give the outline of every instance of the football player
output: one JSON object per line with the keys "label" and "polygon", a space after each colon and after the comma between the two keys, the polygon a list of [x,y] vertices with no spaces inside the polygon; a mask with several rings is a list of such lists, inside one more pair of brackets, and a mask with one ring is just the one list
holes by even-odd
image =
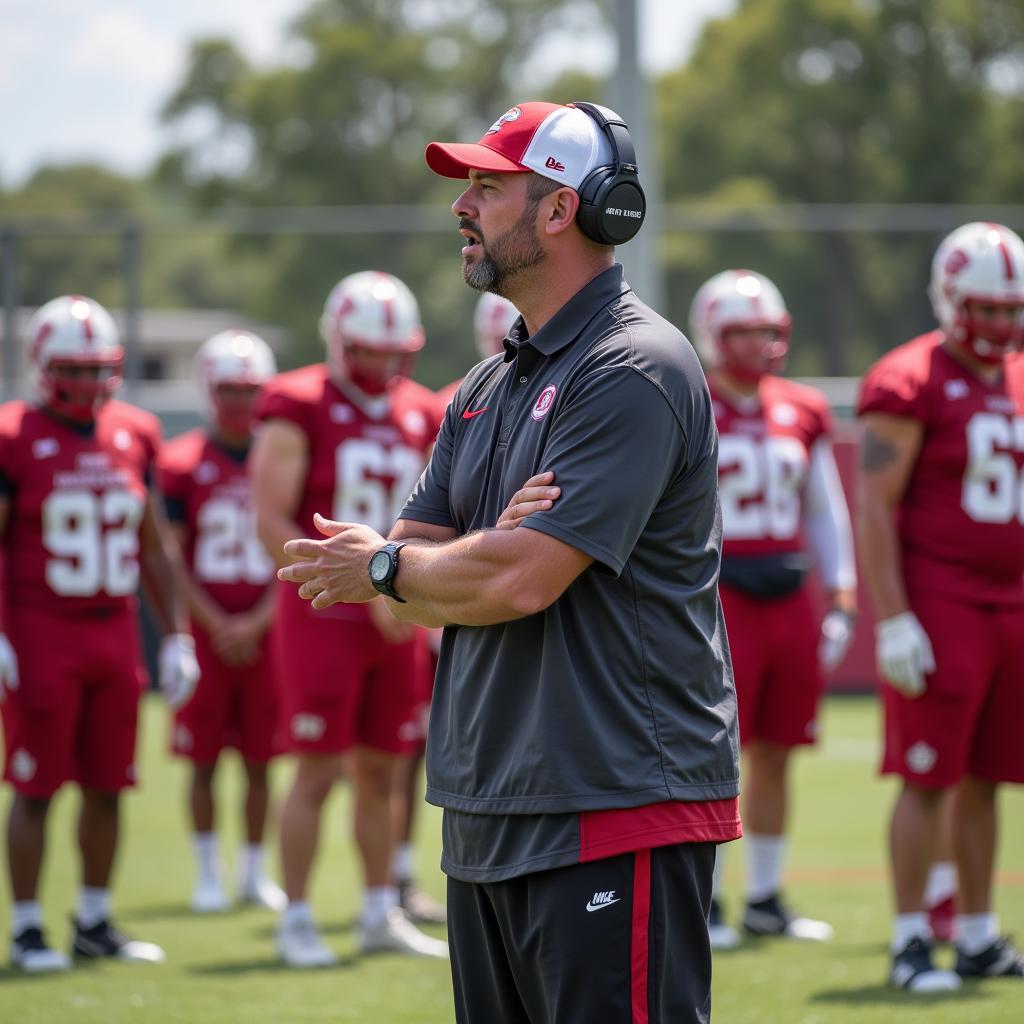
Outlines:
{"label": "football player", "polygon": [[[345,769],[353,780],[355,836],[362,861],[365,889],[358,931],[362,951],[393,950],[427,956],[447,956],[447,944],[420,933],[401,909],[391,873],[394,838],[391,797],[397,765],[414,750],[427,673],[422,633],[392,617],[381,600],[317,612],[289,586],[279,593],[272,642],[282,694],[282,729],[288,749],[297,756],[296,775],[281,812],[283,882],[289,901],[278,930],[278,953],[289,966],[319,966],[335,962],[335,956],[319,937],[306,898],[324,800]],[[279,564],[285,564],[284,541],[297,535],[316,536],[314,512],[388,532],[420,474],[439,426],[434,393],[407,379],[413,357],[424,341],[416,299],[403,283],[389,274],[362,271],[342,279],[329,294],[319,326],[327,349],[327,362],[284,374],[267,386],[257,413],[262,422],[249,463],[260,537]]]}
{"label": "football player", "polygon": [[160,438],[159,423],[147,412],[112,399],[122,379],[123,351],[113,319],[102,306],[83,296],[62,296],[41,307],[29,322],[28,336],[36,399],[0,405],[0,528],[4,557],[0,631],[0,680],[6,755],[5,777],[14,789],[7,829],[8,868],[13,895],[11,965],[30,972],[67,970],[71,960],[46,942],[37,895],[51,797],[67,781],[77,782],[82,792],[78,834],[82,871],[72,948],[75,957],[159,961],[165,956],[159,946],[131,940],[111,923],[109,885],[118,841],[119,793],[136,782],[134,760],[138,703],[145,679],[140,659],[136,598],[141,578],[172,628],[161,644],[159,682],[171,706],[183,705],[196,685],[198,668],[184,604],[182,572],[151,476]]}
{"label": "football player", "polygon": [[[690,309],[693,337],[705,363],[719,435],[719,482],[723,521],[723,544],[720,592],[732,653],[745,765],[743,817],[746,829],[747,887],[743,927],[747,934],[822,941],[832,938],[830,925],[791,914],[780,895],[786,845],[787,769],[794,748],[816,742],[818,706],[825,676],[842,660],[852,638],[856,608],[856,576],[849,516],[831,446],[832,414],[823,393],[781,377],[789,343],[791,317],[777,288],[763,275],[747,270],[727,270],[711,278],[699,290]],[[709,917],[712,942],[717,949],[736,946],[739,935],[724,922],[717,895]],[[821,618],[804,583],[812,564],[816,564],[829,606]],[[716,867],[716,894],[723,863],[721,848]]]}
{"label": "football player", "polygon": [[208,339],[197,353],[196,370],[207,425],[168,441],[160,456],[160,481],[168,516],[187,563],[189,604],[202,681],[192,699],[176,713],[172,737],[172,750],[192,762],[190,805],[198,873],[191,904],[197,912],[221,911],[228,906],[217,849],[213,780],[220,753],[227,745],[237,747],[244,761],[246,785],[244,808],[246,838],[239,857],[238,895],[242,902],[283,910],[285,895],[265,874],[263,840],[268,808],[267,765],[276,749],[277,697],[266,640],[274,602],[273,563],[257,537],[246,464],[252,434],[254,405],[263,386],[276,372],[273,354],[264,340],[247,331],[227,330]]}
{"label": "football player", "polygon": [[[890,848],[896,909],[892,940],[891,983],[917,992],[956,989],[962,977],[1024,976],[1024,958],[1000,933],[992,902],[998,784],[1024,781],[1024,755],[1019,726],[1024,687],[1024,358],[1018,352],[1024,339],[1024,244],[1012,230],[994,223],[970,223],[943,240],[933,259],[930,295],[939,328],[895,348],[871,367],[863,379],[858,406],[864,429],[860,457],[858,533],[862,561],[877,613],[876,663],[884,685],[885,747],[882,770],[903,778],[891,819]],[[944,795],[953,788],[952,830],[959,882],[955,972],[935,969],[924,899],[927,874],[939,844]]]}

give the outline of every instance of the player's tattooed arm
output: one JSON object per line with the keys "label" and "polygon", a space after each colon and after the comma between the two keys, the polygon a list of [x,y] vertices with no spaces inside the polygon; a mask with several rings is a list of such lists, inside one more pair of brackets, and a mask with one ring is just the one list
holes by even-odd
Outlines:
{"label": "player's tattooed arm", "polygon": [[860,448],[860,466],[863,472],[873,472],[890,466],[899,459],[900,451],[896,444],[887,438],[878,436],[872,429],[866,428],[861,439]]}
{"label": "player's tattooed arm", "polygon": [[902,613],[908,606],[901,570],[900,545],[896,513],[906,491],[921,445],[924,429],[919,421],[908,418],[871,413],[864,417],[856,495],[856,533],[860,563],[879,618],[883,619]]}

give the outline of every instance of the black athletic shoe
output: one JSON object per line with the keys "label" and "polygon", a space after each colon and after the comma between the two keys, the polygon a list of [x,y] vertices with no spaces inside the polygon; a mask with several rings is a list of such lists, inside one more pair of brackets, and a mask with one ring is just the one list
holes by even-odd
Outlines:
{"label": "black athletic shoe", "polygon": [[162,963],[166,958],[164,951],[155,944],[133,940],[108,920],[104,920],[87,929],[82,927],[76,919],[74,923],[74,935],[72,951],[75,957],[87,959],[113,958],[133,962]]}
{"label": "black athletic shoe", "polygon": [[69,970],[71,966],[70,960],[62,953],[51,948],[46,941],[43,931],[40,927],[32,926],[24,929],[11,939],[10,958],[11,966],[29,973],[38,973],[59,972]]}
{"label": "black athletic shoe", "polygon": [[957,974],[964,978],[997,977],[1024,977],[1024,954],[1015,948],[1008,936],[1003,936],[979,953],[972,955],[967,954],[958,948],[955,969]]}
{"label": "black athletic shoe", "polygon": [[828,923],[793,915],[781,902],[779,894],[775,893],[767,899],[755,902],[748,902],[742,921],[744,930],[750,935],[762,937],[783,937],[797,940],[823,942],[831,940],[834,933],[832,928]]}
{"label": "black athletic shoe", "polygon": [[932,959],[932,944],[922,937],[915,937],[898,953],[894,955],[889,978],[891,984],[897,988],[920,993],[953,991],[960,987],[960,978],[956,973],[935,968]]}

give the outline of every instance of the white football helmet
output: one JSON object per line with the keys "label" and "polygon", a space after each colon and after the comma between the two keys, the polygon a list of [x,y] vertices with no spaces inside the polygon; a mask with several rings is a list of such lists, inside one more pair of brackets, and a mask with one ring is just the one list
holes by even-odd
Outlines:
{"label": "white football helmet", "polygon": [[196,355],[196,369],[204,412],[208,420],[230,435],[240,437],[247,435],[251,430],[251,417],[256,397],[262,386],[276,374],[276,362],[272,351],[266,342],[256,334],[241,329],[229,329],[216,334],[203,343]]}
{"label": "white football helmet", "polygon": [[[791,317],[779,290],[768,278],[756,272],[747,270],[726,270],[712,277],[700,287],[691,305],[690,322],[694,342],[707,369],[719,368],[728,373],[748,379],[758,379],[766,373],[780,370],[787,353],[791,327]],[[724,335],[733,328],[774,330],[775,337],[754,360],[741,360],[724,341]]]}
{"label": "white football helmet", "polygon": [[[929,294],[935,315],[946,336],[969,349],[982,362],[997,363],[1024,343],[1024,243],[1014,231],[996,223],[972,222],[958,228],[940,243],[933,259]],[[1018,316],[1001,327],[979,323],[967,313],[966,304],[970,299],[980,302],[1021,305]]]}
{"label": "white football helmet", "polygon": [[[39,308],[29,321],[27,333],[34,386],[38,402],[64,417],[80,422],[92,422],[98,410],[115,392],[123,380],[124,352],[116,325],[107,310],[94,300],[78,295],[57,297]],[[92,373],[83,375],[81,371],[92,369]]]}
{"label": "white football helmet", "polygon": [[[320,332],[327,346],[329,365],[333,372],[339,372],[367,395],[384,394],[393,379],[409,374],[413,355],[424,346],[424,332],[416,299],[406,285],[394,276],[383,272],[363,271],[345,277],[330,291],[320,321]],[[359,350],[390,354],[395,358],[379,368],[370,369],[359,362]]]}
{"label": "white football helmet", "polygon": [[507,298],[485,291],[480,297],[475,308],[474,319],[474,329],[477,348],[482,360],[504,351],[503,342],[509,330],[519,315],[519,311]]}

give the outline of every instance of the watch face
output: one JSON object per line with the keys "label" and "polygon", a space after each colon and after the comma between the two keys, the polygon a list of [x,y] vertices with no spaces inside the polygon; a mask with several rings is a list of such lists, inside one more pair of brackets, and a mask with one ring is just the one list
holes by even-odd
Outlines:
{"label": "watch face", "polygon": [[390,569],[391,561],[389,554],[384,551],[378,551],[372,557],[369,564],[369,574],[372,581],[377,582],[383,582],[387,577]]}

